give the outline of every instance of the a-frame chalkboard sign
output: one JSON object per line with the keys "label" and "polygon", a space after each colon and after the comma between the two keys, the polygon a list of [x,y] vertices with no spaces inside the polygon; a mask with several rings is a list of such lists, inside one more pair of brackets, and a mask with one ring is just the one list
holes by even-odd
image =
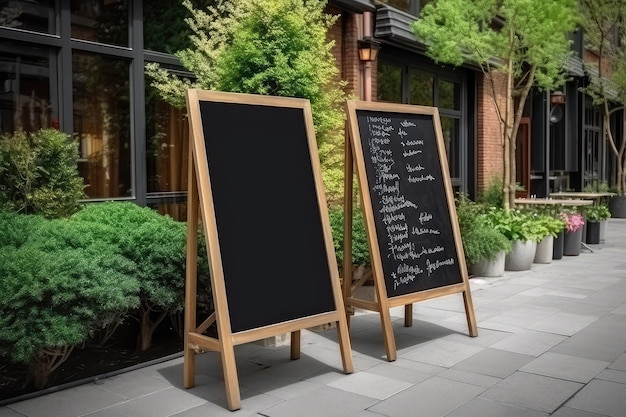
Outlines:
{"label": "a-frame chalkboard sign", "polygon": [[375,289],[373,301],[353,296],[366,277],[353,284],[348,273],[344,273],[344,295],[346,305],[380,312],[388,361],[395,360],[397,355],[389,308],[405,305],[405,326],[412,326],[412,306],[414,302],[462,292],[470,336],[477,336],[477,328],[450,180],[438,109],[433,107],[373,102],[347,101],[350,138],[350,145],[346,144],[346,184],[345,188],[344,271],[351,271],[353,198],[352,193],[353,166],[356,166],[371,259]]}
{"label": "a-frame chalkboard sign", "polygon": [[[188,237],[185,306],[184,387],[195,386],[195,355],[206,350],[221,352],[228,406],[232,411],[241,407],[234,349],[236,345],[291,332],[291,358],[298,359],[300,352],[300,330],[329,323],[337,323],[339,346],[344,371],[351,374],[353,367],[348,330],[323,186],[309,100],[207,91],[192,89],[186,93],[191,136],[188,195]],[[200,325],[196,324],[198,202],[206,239],[215,312]],[[203,334],[214,322],[217,328],[217,338]]]}

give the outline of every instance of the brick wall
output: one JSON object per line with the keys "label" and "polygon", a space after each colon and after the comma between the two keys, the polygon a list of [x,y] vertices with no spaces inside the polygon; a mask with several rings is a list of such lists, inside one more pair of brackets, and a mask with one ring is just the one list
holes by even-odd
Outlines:
{"label": "brick wall", "polygon": [[[479,77],[477,84],[477,135],[476,139],[477,157],[476,165],[477,175],[477,190],[479,193],[487,186],[494,175],[498,175],[502,178],[504,165],[503,152],[503,141],[500,129],[500,123],[496,110],[489,79],[483,75]],[[501,73],[496,73],[492,75],[498,93],[496,98],[501,104],[501,108],[504,108],[504,100],[506,88],[506,75]]]}

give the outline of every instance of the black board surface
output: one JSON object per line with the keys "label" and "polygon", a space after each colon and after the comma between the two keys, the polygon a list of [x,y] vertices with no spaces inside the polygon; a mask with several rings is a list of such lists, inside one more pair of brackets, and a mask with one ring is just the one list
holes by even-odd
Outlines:
{"label": "black board surface", "polygon": [[365,110],[356,110],[356,115],[372,208],[386,290],[389,297],[413,293],[463,282],[456,249],[449,204],[445,191],[444,176],[432,115]]}
{"label": "black board surface", "polygon": [[233,333],[336,310],[320,212],[303,109],[262,105],[200,101],[199,105],[204,136],[231,326]]}

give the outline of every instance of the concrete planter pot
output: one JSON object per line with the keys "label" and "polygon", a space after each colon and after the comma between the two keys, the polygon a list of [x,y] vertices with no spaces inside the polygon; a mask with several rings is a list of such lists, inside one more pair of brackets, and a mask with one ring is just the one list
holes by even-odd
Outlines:
{"label": "concrete planter pot", "polygon": [[561,231],[553,241],[553,254],[552,258],[553,260],[557,260],[562,259],[563,254],[564,236],[564,231]]}
{"label": "concrete planter pot", "polygon": [[505,270],[510,271],[517,271],[530,270],[535,256],[537,242],[531,241],[521,241],[517,240],[513,242],[511,251],[505,256]]}
{"label": "concrete planter pot", "polygon": [[612,218],[626,218],[626,195],[618,195],[612,197],[609,202],[609,209]]}
{"label": "concrete planter pot", "polygon": [[564,236],[563,255],[568,256],[576,256],[580,255],[582,239],[583,227],[574,232],[566,231]]}
{"label": "concrete planter pot", "polygon": [[605,243],[606,241],[606,237],[608,229],[608,220],[604,220],[600,221],[600,243]]}
{"label": "concrete planter pot", "polygon": [[541,241],[537,243],[536,251],[533,263],[544,264],[548,264],[552,262],[553,256],[554,239],[552,235],[547,235],[549,236],[544,237]]}
{"label": "concrete planter pot", "polygon": [[486,277],[499,277],[504,275],[505,267],[505,251],[500,251],[502,252],[497,253],[495,258],[491,260],[483,260],[471,265],[470,266],[470,273],[475,276]]}
{"label": "concrete planter pot", "polygon": [[600,243],[600,221],[588,221],[586,224],[587,227],[586,232],[586,243],[591,244],[596,244]]}

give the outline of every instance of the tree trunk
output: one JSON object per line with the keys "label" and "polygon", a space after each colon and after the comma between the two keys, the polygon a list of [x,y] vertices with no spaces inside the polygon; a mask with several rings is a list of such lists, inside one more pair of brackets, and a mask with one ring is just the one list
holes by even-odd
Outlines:
{"label": "tree trunk", "polygon": [[138,340],[137,347],[138,351],[143,352],[147,350],[151,347],[152,337],[154,332],[158,326],[167,315],[167,312],[162,312],[157,319],[158,320],[152,321],[151,318],[151,309],[142,305],[139,312],[140,331],[138,336]]}

